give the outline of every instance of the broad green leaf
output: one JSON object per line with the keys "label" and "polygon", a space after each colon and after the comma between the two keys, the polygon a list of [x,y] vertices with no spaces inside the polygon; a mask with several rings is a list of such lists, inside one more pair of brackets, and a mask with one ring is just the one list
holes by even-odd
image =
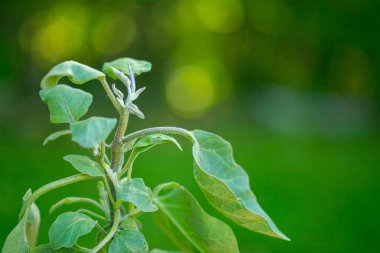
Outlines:
{"label": "broad green leaf", "polygon": [[64,161],[65,160],[72,164],[73,167],[80,172],[95,177],[100,177],[104,176],[103,168],[102,168],[100,164],[94,161],[88,157],[87,156],[79,155],[67,155],[64,157]]}
{"label": "broad green leaf", "polygon": [[152,250],[148,252],[150,253],[181,253],[183,252],[177,251],[169,251],[158,249],[152,249]]}
{"label": "broad green leaf", "polygon": [[118,232],[116,234],[113,240],[110,245],[108,253],[148,253],[149,249],[148,245],[143,234],[137,229],[126,229]]}
{"label": "broad green leaf", "polygon": [[283,239],[290,240],[277,227],[271,219],[260,206],[249,185],[249,179],[247,174],[234,160],[231,144],[226,141],[217,135],[198,130],[192,132],[196,140],[193,147],[194,165],[194,173],[196,180],[209,202],[221,213],[239,225],[256,232]]}
{"label": "broad green leaf", "polygon": [[126,218],[128,219],[125,219],[121,222],[120,227],[121,228],[126,230],[127,229],[138,230],[139,228],[138,224],[137,223],[134,219],[130,218]]}
{"label": "broad green leaf", "polygon": [[44,77],[41,82],[41,88],[46,89],[54,87],[57,83],[60,78],[67,76],[72,83],[78,84],[82,84],[89,81],[97,79],[99,80],[105,77],[104,73],[83,64],[73,61],[65,61],[53,67]]}
{"label": "broad green leaf", "polygon": [[49,245],[40,245],[32,250],[32,253],[77,253],[81,252],[75,249],[69,248],[58,249],[54,249]]}
{"label": "broad green leaf", "polygon": [[117,78],[113,73],[111,69],[111,67],[112,67],[120,71],[129,76],[130,74],[129,69],[129,65],[135,75],[139,75],[142,73],[151,71],[152,65],[150,62],[142,60],[137,60],[130,58],[120,58],[110,62],[106,62],[103,66],[102,71],[112,78],[117,80]]}
{"label": "broad green leaf", "polygon": [[182,149],[180,145],[177,141],[177,140],[170,136],[163,134],[151,134],[141,138],[135,143],[134,147],[138,153],[140,153],[144,152],[157,145],[165,143],[170,142],[174,144],[182,151]]}
{"label": "broad green leaf", "polygon": [[85,148],[92,148],[96,146],[105,141],[115,126],[116,124],[116,119],[107,118],[99,117],[92,117],[85,120],[74,123],[69,126],[72,132],[72,140],[76,142],[81,146]]}
{"label": "broad green leaf", "polygon": [[138,209],[144,212],[153,212],[157,211],[157,206],[153,204],[152,199],[153,197],[151,189],[145,185],[143,179],[139,178],[135,178],[130,180],[124,180],[120,182],[120,185],[117,190],[117,196],[120,200],[133,203]]}
{"label": "broad green leaf", "polygon": [[51,134],[44,140],[43,145],[45,145],[49,142],[57,139],[62,136],[66,135],[71,134],[71,130],[60,130],[62,131],[58,131]]}
{"label": "broad green leaf", "polygon": [[29,244],[26,230],[30,209],[28,208],[24,216],[16,226],[7,237],[4,244],[2,251],[2,253],[28,253],[30,250],[30,244]]}
{"label": "broad green leaf", "polygon": [[55,221],[51,226],[49,231],[49,235],[50,245],[55,249],[65,248],[69,248],[73,246],[76,242],[79,237],[87,234],[91,232],[91,231],[97,223],[97,222],[92,219],[88,216],[84,214],[75,212],[66,212],[57,217]]}
{"label": "broad green leaf", "polygon": [[87,111],[93,100],[93,96],[89,93],[82,90],[73,88],[69,86],[60,84],[54,87],[54,88],[42,90],[40,92],[40,96],[43,102],[47,103],[50,113],[50,121],[53,123],[72,123],[78,121]]}
{"label": "broad green leaf", "polygon": [[158,206],[159,210],[153,216],[155,220],[174,243],[182,250],[186,252],[193,252],[196,250],[207,253],[230,253],[239,252],[236,239],[230,227],[223,222],[207,214],[201,207],[192,194],[183,187],[175,183],[166,183],[158,186],[154,191],[154,203]]}

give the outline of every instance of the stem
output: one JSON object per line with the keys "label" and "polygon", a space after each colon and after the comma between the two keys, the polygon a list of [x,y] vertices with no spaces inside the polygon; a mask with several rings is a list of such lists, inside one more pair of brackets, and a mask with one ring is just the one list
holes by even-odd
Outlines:
{"label": "stem", "polygon": [[117,129],[115,135],[112,145],[112,156],[111,169],[117,173],[120,169],[122,165],[122,159],[124,155],[123,150],[123,145],[122,140],[125,134],[127,128],[129,116],[129,113],[127,109],[124,109],[120,115],[119,124]]}
{"label": "stem", "polygon": [[65,205],[76,203],[87,203],[92,205],[96,207],[104,212],[103,208],[98,202],[94,200],[89,198],[79,197],[67,197],[59,201],[50,208],[49,213],[50,214],[62,206]]}
{"label": "stem", "polygon": [[129,157],[127,162],[123,168],[120,173],[120,174],[119,178],[120,177],[128,171],[128,176],[130,179],[130,175],[132,168],[133,164],[138,154],[139,153],[134,150],[136,149],[133,149]]}
{"label": "stem", "polygon": [[185,137],[193,143],[195,142],[195,138],[191,132],[185,129],[176,127],[155,127],[153,128],[149,128],[137,131],[126,136],[122,139],[122,143],[126,143],[134,139],[142,137],[147,135],[160,133],[163,134],[173,134],[180,135]]}
{"label": "stem", "polygon": [[113,223],[112,227],[110,231],[104,239],[94,248],[89,252],[91,253],[96,253],[99,251],[112,239],[116,232],[117,232],[120,221],[120,210],[116,210],[115,209],[113,217],[114,215]]}
{"label": "stem", "polygon": [[50,191],[70,184],[86,180],[87,180],[95,178],[85,174],[79,174],[57,180],[43,186],[36,190],[24,203],[21,211],[19,217],[20,221],[22,219],[26,211],[30,206],[33,203],[40,197],[46,193]]}
{"label": "stem", "polygon": [[98,214],[86,209],[79,209],[75,212],[86,214],[87,214],[94,217],[94,218],[106,221],[108,220],[104,217]]}
{"label": "stem", "polygon": [[101,79],[100,78],[100,83],[101,83],[106,93],[114,107],[116,108],[118,112],[122,112],[123,110],[122,106],[120,105],[112,91],[107,82],[105,78]]}

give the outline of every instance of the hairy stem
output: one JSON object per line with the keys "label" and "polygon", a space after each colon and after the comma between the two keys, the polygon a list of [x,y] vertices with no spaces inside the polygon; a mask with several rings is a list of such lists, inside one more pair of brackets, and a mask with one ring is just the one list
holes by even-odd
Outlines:
{"label": "hairy stem", "polygon": [[72,176],[57,180],[43,186],[38,189],[34,192],[32,194],[25,202],[20,213],[19,218],[21,220],[25,214],[26,211],[30,206],[33,203],[40,197],[46,193],[50,191],[67,185],[86,180],[92,179],[94,178],[90,176],[85,174],[78,174]]}
{"label": "hairy stem", "polygon": [[89,252],[91,253],[96,253],[98,252],[112,239],[116,232],[117,232],[121,217],[120,216],[120,210],[115,210],[113,215],[114,219],[113,220],[113,224],[110,231],[104,239],[94,248]]}
{"label": "hairy stem", "polygon": [[100,81],[105,91],[111,102],[118,112],[122,112],[123,108],[122,107],[117,100],[111,89],[108,84],[105,78],[103,79],[100,80]]}
{"label": "hairy stem", "polygon": [[118,172],[122,166],[124,154],[123,149],[123,145],[122,140],[125,134],[127,128],[129,116],[129,114],[128,110],[124,109],[122,113],[120,113],[120,117],[119,122],[112,145],[112,156],[111,169],[116,172]]}
{"label": "hairy stem", "polygon": [[180,135],[185,137],[193,143],[194,143],[195,138],[193,136],[191,132],[185,129],[176,127],[156,127],[152,128],[149,128],[137,131],[126,136],[122,139],[122,143],[126,143],[134,139],[142,137],[147,135],[160,133],[161,134],[173,134]]}

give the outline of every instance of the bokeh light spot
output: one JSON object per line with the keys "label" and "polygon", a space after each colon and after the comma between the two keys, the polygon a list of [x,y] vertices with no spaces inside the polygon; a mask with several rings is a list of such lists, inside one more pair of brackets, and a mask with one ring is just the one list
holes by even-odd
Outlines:
{"label": "bokeh light spot", "polygon": [[92,37],[92,43],[96,51],[101,54],[108,55],[115,55],[120,53],[127,49],[133,40],[135,36],[136,32],[136,25],[134,21],[131,17],[124,13],[113,13],[105,13],[98,19],[93,28]]}
{"label": "bokeh light spot", "polygon": [[189,67],[184,67],[176,71],[171,77],[166,87],[166,94],[168,102],[174,112],[183,117],[190,118],[198,117],[207,112],[214,102],[215,90],[213,82],[209,74],[202,69],[196,66],[187,66]]}
{"label": "bokeh light spot", "polygon": [[244,20],[244,11],[240,0],[208,0],[206,1],[202,0],[198,0],[196,6],[197,10],[197,14],[199,19],[205,28],[211,31],[222,33],[228,33],[233,31],[239,28],[242,24]]}

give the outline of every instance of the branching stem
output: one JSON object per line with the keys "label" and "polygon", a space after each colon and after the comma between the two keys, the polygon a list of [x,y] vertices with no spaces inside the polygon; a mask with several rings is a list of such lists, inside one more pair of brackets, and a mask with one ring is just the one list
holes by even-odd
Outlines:
{"label": "branching stem", "polygon": [[94,248],[89,252],[91,253],[96,253],[100,251],[113,237],[117,231],[118,229],[121,217],[120,216],[120,210],[118,209],[119,210],[115,210],[113,214],[114,219],[113,220],[113,224],[110,231],[104,239]]}
{"label": "branching stem", "polygon": [[173,134],[180,135],[185,137],[193,143],[195,139],[192,133],[189,131],[185,129],[176,127],[155,127],[153,128],[149,128],[137,131],[126,136],[122,139],[122,143],[126,143],[134,139],[143,137],[144,136],[152,134]]}

